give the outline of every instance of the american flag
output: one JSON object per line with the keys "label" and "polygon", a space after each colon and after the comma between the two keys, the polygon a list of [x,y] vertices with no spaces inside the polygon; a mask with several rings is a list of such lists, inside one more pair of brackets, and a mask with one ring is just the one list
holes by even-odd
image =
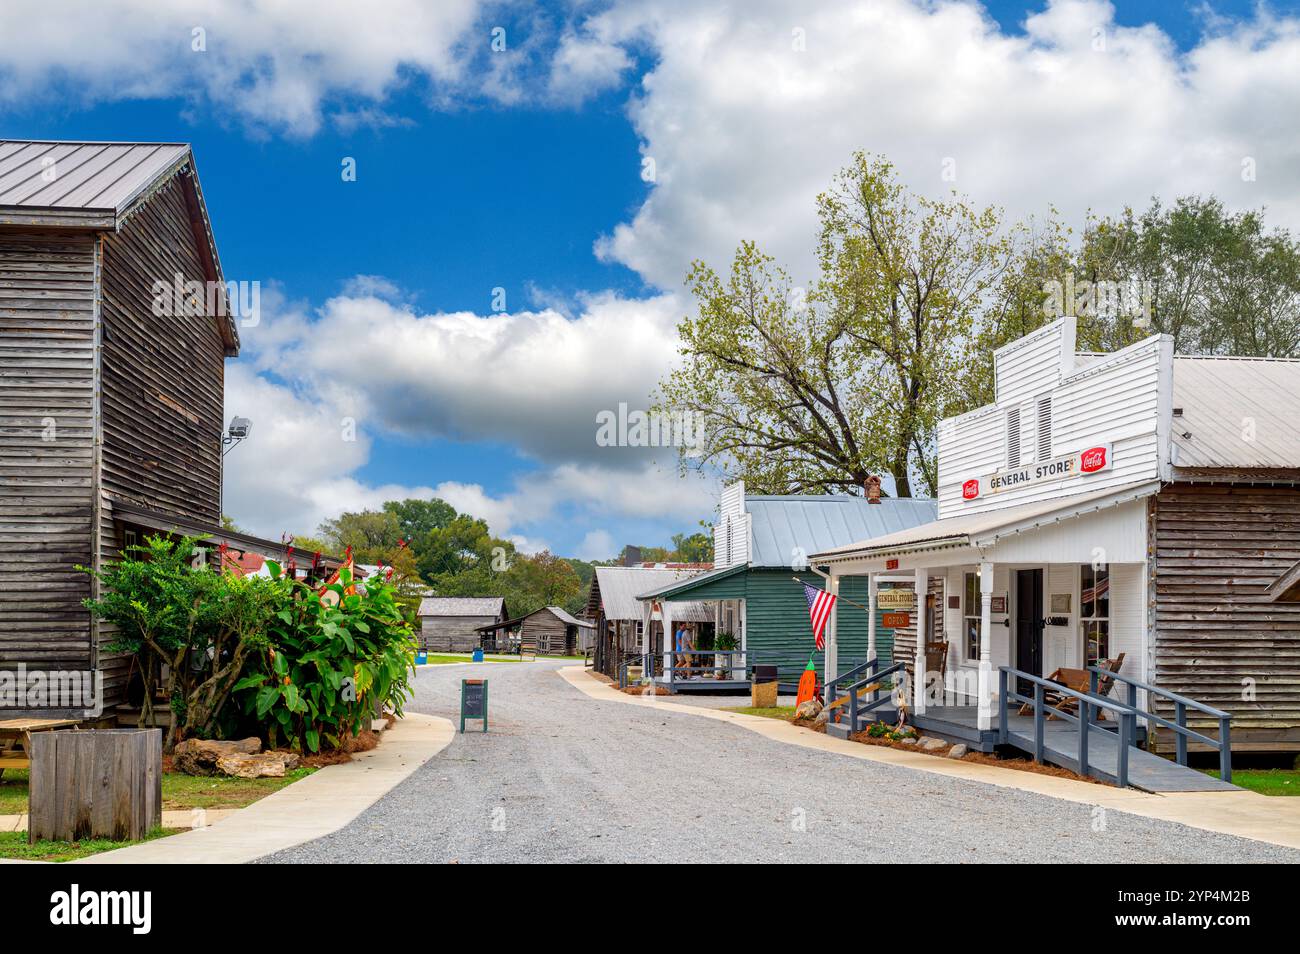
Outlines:
{"label": "american flag", "polygon": [[824,650],[825,642],[824,638],[825,626],[837,598],[823,590],[815,588],[805,583],[804,588],[809,610],[817,650]]}

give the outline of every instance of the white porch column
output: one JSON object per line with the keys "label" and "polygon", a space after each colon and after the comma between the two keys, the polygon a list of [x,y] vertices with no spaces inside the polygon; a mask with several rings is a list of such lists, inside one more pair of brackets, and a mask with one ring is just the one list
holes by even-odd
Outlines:
{"label": "white porch column", "polygon": [[928,637],[928,623],[926,615],[926,599],[928,591],[928,569],[918,567],[915,572],[916,632],[916,642],[914,662],[913,698],[913,713],[920,715],[925,713],[926,667],[925,645]]}
{"label": "white porch column", "polygon": [[830,704],[832,694],[828,688],[831,682],[838,677],[838,621],[840,578],[835,568],[831,566],[829,578],[826,583],[826,590],[837,599],[832,606],[825,630],[824,675],[824,704]]}
{"label": "white porch column", "polygon": [[669,653],[676,648],[675,639],[671,622],[671,604],[665,599],[661,604],[661,615],[664,637],[664,672],[665,678],[671,681],[673,677],[670,667],[672,658]]}
{"label": "white porch column", "polygon": [[868,577],[867,662],[877,658],[877,593],[878,587],[876,574],[869,572]]}
{"label": "white porch column", "polygon": [[990,729],[992,725],[992,699],[993,685],[991,655],[991,606],[993,582],[993,563],[983,561],[980,565],[979,577],[981,600],[980,647],[977,689],[978,693],[977,710],[977,727],[982,730]]}

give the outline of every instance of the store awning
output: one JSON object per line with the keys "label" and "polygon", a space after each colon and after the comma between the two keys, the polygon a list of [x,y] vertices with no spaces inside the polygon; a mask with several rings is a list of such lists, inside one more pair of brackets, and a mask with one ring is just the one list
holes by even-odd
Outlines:
{"label": "store awning", "polygon": [[989,546],[1007,537],[1156,494],[1160,487],[1160,481],[1145,481],[1090,493],[1064,496],[982,513],[949,517],[906,530],[815,554],[808,559],[815,564],[829,564],[938,549]]}

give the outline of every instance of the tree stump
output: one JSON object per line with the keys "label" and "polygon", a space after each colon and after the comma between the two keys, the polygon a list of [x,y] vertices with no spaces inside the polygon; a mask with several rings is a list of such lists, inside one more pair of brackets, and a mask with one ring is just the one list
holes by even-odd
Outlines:
{"label": "tree stump", "polygon": [[140,840],[161,823],[162,804],[161,785],[162,731],[154,729],[70,730],[32,733],[29,791],[29,843],[42,839],[72,841],[88,838]]}

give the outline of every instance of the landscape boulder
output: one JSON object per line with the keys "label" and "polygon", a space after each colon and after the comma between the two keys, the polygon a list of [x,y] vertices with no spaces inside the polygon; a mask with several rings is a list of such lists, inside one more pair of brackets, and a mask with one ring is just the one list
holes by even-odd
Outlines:
{"label": "landscape boulder", "polygon": [[795,719],[808,720],[815,719],[822,709],[822,703],[816,699],[810,699],[800,704],[795,711]]}
{"label": "landscape boulder", "polygon": [[926,737],[920,740],[920,747],[925,751],[933,752],[938,750],[947,748],[949,743],[937,738],[931,737]]}
{"label": "landscape boulder", "polygon": [[175,770],[191,775],[208,776],[219,774],[218,760],[223,757],[254,754],[261,751],[261,741],[254,736],[245,739],[224,741],[220,740],[188,739],[182,741],[174,749],[172,759]]}
{"label": "landscape boulder", "polygon": [[968,747],[964,744],[955,744],[947,754],[946,757],[953,759],[961,759],[968,753]]}
{"label": "landscape boulder", "polygon": [[299,762],[299,757],[292,753],[274,751],[257,754],[236,753],[219,757],[217,761],[217,768],[225,775],[249,779],[268,777],[284,777],[287,771],[295,769]]}

